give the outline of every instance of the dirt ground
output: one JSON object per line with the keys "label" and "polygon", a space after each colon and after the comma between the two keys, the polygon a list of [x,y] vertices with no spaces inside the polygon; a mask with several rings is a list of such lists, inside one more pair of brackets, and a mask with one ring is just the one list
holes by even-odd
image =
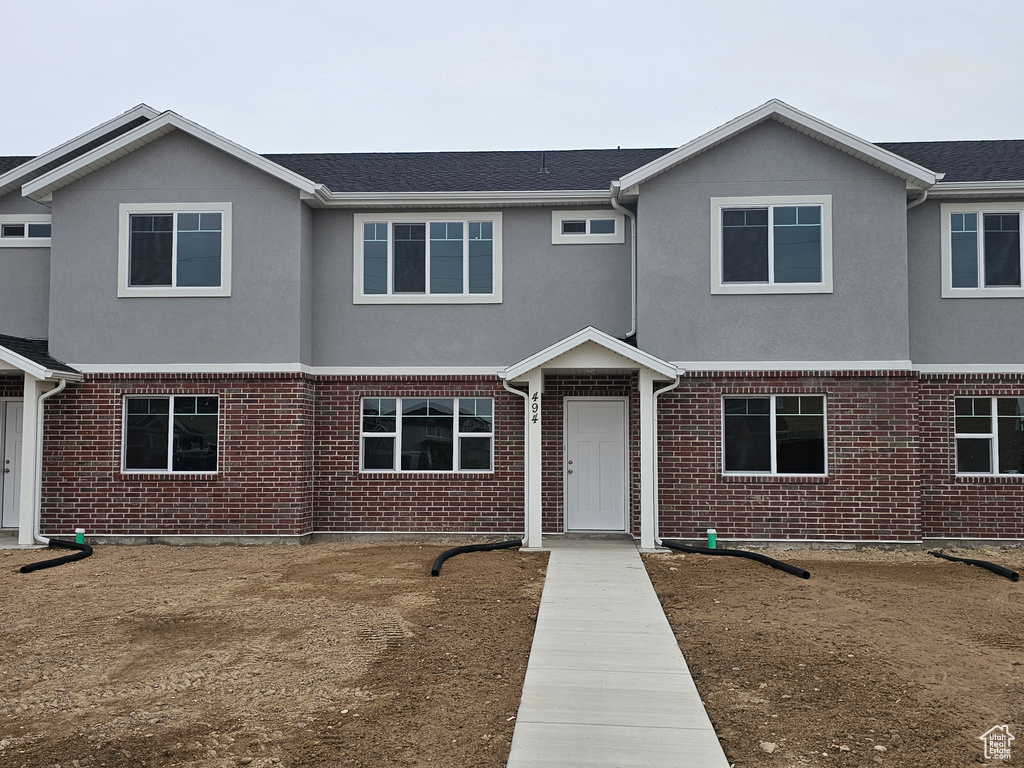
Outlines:
{"label": "dirt ground", "polygon": [[428,576],[433,559],[449,545],[318,545],[234,548],[98,547],[91,559],[29,574],[16,572],[21,565],[54,556],[54,552],[0,550],[0,767],[79,768],[166,766],[277,768],[333,766],[505,766],[543,582],[546,555],[501,551],[465,554],[448,560],[439,579]]}
{"label": "dirt ground", "polygon": [[[678,554],[646,556],[647,566],[727,755],[737,768],[882,765],[929,768],[956,768],[986,762],[979,737],[995,725],[1007,725],[1017,738],[1010,764],[1024,763],[1024,582],[1015,583],[975,567],[941,561],[924,553],[795,551],[766,553],[809,570],[812,576],[806,581],[743,559]],[[1024,572],[1024,550],[993,550],[947,553],[987,560]]]}

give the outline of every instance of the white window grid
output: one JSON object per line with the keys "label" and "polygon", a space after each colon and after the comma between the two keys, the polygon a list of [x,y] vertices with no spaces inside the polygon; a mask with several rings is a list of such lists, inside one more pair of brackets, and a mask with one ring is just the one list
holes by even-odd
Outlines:
{"label": "white window grid", "polygon": [[[5,214],[0,216],[0,247],[7,248],[44,247],[50,246],[51,240],[50,235],[41,236],[29,234],[34,225],[51,224],[51,214]],[[22,234],[13,234],[13,228],[22,227]]]}
{"label": "white window grid", "polygon": [[[421,397],[405,398],[382,395],[361,398],[359,411],[360,435],[359,451],[360,471],[366,473],[407,474],[430,474],[447,475],[455,473],[480,474],[494,473],[494,441],[495,431],[493,398],[469,396],[465,397]],[[420,469],[402,470],[401,465],[402,423],[402,399],[453,399],[453,470],[428,470]],[[462,432],[459,428],[459,403],[461,399],[474,400],[487,400],[491,402],[491,432]],[[396,400],[396,429],[392,432],[374,431],[370,432],[364,431],[363,404],[368,400],[384,400]],[[369,468],[364,467],[365,452],[363,439],[367,438],[390,437],[394,439],[393,462],[393,469]],[[488,439],[490,444],[489,469],[461,469],[458,465],[461,459],[461,441],[463,437],[469,438]]]}
{"label": "white window grid", "polygon": [[[720,464],[723,475],[730,476],[791,477],[827,477],[829,472],[829,461],[828,399],[825,394],[813,392],[790,392],[767,395],[761,394],[733,394],[723,396],[721,405],[720,440]],[[823,443],[823,473],[779,473],[777,469],[777,398],[788,396],[795,397],[820,397],[822,401]],[[725,429],[725,402],[730,399],[764,399],[769,398],[769,419],[770,459],[771,471],[737,470],[726,470]]]}
{"label": "white window grid", "polygon": [[[1019,225],[1024,223],[1021,219],[1024,207],[997,203],[952,203],[941,205],[942,217],[941,247],[942,265],[942,281],[941,294],[943,298],[1007,298],[1024,297],[1024,230],[1021,231],[1021,251],[1019,255],[1022,279],[1022,286],[986,286],[985,259],[984,214],[991,214],[1017,216]],[[957,214],[976,214],[976,231],[978,283],[977,287],[954,287],[952,269],[952,233],[953,217]]]}
{"label": "white window grid", "polygon": [[[620,244],[625,242],[625,233],[624,214],[613,209],[588,210],[561,210],[552,212],[551,235],[553,245],[612,244]],[[613,221],[613,231],[609,233],[595,233],[591,231],[594,221]],[[564,232],[564,224],[572,222],[585,224],[585,232],[569,233]]]}
{"label": "white window grid", "polygon": [[[220,473],[222,436],[221,399],[219,395],[212,393],[183,393],[175,395],[153,394],[141,394],[125,395],[122,404],[121,441],[121,472],[125,474],[143,474],[186,475],[194,474],[215,475]],[[217,463],[218,469],[209,471],[195,470],[177,471],[173,469],[174,433],[174,401],[176,397],[189,398],[215,398],[217,402]],[[130,469],[126,467],[127,428],[128,420],[128,401],[140,399],[168,399],[168,413],[169,423],[168,446],[166,469]]]}
{"label": "white window grid", "polygon": [[[999,457],[998,406],[999,396],[963,396],[954,398],[954,438],[953,455],[954,469],[957,476],[972,477],[1021,477],[1020,473],[1004,473],[999,471]],[[989,429],[988,433],[962,433],[956,432],[956,423],[957,415],[955,409],[955,400],[990,400]],[[961,472],[956,465],[957,459],[957,442],[961,439],[988,440],[989,454],[989,465],[992,471],[986,472]],[[1004,396],[1015,400],[1017,396]],[[973,416],[970,418],[986,418],[982,416]]]}
{"label": "white window grid", "polygon": [[[354,279],[353,302],[357,304],[380,303],[501,303],[502,213],[482,212],[474,215],[462,214],[455,216],[414,213],[405,216],[370,214],[357,214],[354,218]],[[434,223],[461,223],[463,227],[462,284],[462,293],[430,293],[430,225]],[[393,291],[394,265],[394,225],[424,225],[426,229],[424,292],[409,293]],[[491,223],[492,263],[492,284],[490,293],[471,293],[469,281],[469,258],[470,224]],[[386,225],[386,292],[377,294],[364,293],[364,227],[365,223],[381,223]]]}

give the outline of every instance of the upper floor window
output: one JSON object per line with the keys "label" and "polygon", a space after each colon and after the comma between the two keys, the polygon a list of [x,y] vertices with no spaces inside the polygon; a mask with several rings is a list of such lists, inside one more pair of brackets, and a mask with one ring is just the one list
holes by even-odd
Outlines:
{"label": "upper floor window", "polygon": [[785,475],[824,475],[826,470],[825,451],[825,397],[821,395],[780,395],[772,396],[738,397],[731,396],[724,398],[723,417],[723,468],[725,473]]}
{"label": "upper floor window", "polygon": [[231,203],[163,205],[143,204],[121,204],[120,209],[119,268],[118,296],[230,296],[231,236]]}
{"label": "upper floor window", "polygon": [[51,214],[6,214],[0,216],[0,247],[49,247],[51,235]]}
{"label": "upper floor window", "polygon": [[961,397],[955,399],[955,416],[956,474],[1009,475],[1024,474],[1024,397]]}
{"label": "upper floor window", "polygon": [[438,214],[360,214],[355,216],[354,303],[497,303],[501,301],[501,213],[447,216]]}
{"label": "upper floor window", "polygon": [[1021,237],[1021,218],[1024,208],[1021,204],[980,203],[957,203],[941,205],[943,223],[942,242],[942,297],[947,298],[1000,298],[1024,296],[1024,250]]}
{"label": "upper floor window", "polygon": [[716,294],[783,293],[832,293],[831,196],[711,198],[711,293]]}
{"label": "upper floor window", "polygon": [[613,244],[625,242],[624,214],[610,209],[601,209],[597,210],[565,210],[552,212],[552,244]]}

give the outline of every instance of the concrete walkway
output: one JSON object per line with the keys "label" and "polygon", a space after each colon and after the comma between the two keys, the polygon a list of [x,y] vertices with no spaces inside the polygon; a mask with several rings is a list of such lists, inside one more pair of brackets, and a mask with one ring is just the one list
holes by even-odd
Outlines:
{"label": "concrete walkway", "polygon": [[729,766],[636,548],[631,541],[569,540],[550,543],[551,554],[507,768],[598,766],[616,768],[629,766],[660,767],[725,768]]}

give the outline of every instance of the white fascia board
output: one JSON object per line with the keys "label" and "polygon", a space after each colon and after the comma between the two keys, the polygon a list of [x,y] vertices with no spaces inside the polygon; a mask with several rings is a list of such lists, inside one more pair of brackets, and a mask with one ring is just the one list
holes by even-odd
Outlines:
{"label": "white fascia board", "polygon": [[317,197],[328,207],[381,209],[396,208],[450,207],[457,208],[550,205],[592,205],[596,203],[607,203],[610,198],[609,190],[504,191],[422,192],[368,192],[340,193],[330,192],[322,184]]}
{"label": "white fascia board", "polygon": [[918,364],[913,366],[915,371],[925,374],[1024,374],[1024,365],[1020,364]]}
{"label": "white fascia board", "polygon": [[648,368],[666,379],[674,379],[677,374],[676,366],[640,350],[593,327],[589,326],[511,366],[499,371],[501,378],[511,381],[515,380],[540,367],[546,363],[588,342],[592,342],[631,361],[639,366]]}
{"label": "white fascia board", "polygon": [[929,198],[952,197],[958,198],[973,197],[1024,197],[1024,180],[1020,181],[975,181],[953,182],[941,182],[929,190]]}
{"label": "white fascia board", "polygon": [[871,371],[875,370],[894,371],[910,371],[916,369],[910,360],[853,361],[847,360],[837,361],[689,361],[672,363],[682,372],[756,372],[769,371],[773,372],[790,371]]}
{"label": "white fascia board", "polygon": [[140,126],[24,185],[23,195],[40,202],[50,199],[54,191],[124,156],[173,130],[180,130],[296,188],[307,195],[315,195],[317,185],[308,179],[264,158],[257,154],[188,120],[173,112],[168,111]]}
{"label": "white fascia board", "polygon": [[151,120],[159,115],[159,112],[145,104],[140,104],[132,109],[95,127],[15,168],[0,176],[0,198],[15,189],[33,175],[35,171],[58,158],[93,141],[101,136],[141,117]]}
{"label": "white fascia board", "polygon": [[690,159],[769,119],[774,119],[785,125],[920,186],[930,187],[936,183],[936,173],[792,107],[777,99],[773,99],[622,177],[620,182],[623,192],[632,192],[634,187],[685,161]]}

